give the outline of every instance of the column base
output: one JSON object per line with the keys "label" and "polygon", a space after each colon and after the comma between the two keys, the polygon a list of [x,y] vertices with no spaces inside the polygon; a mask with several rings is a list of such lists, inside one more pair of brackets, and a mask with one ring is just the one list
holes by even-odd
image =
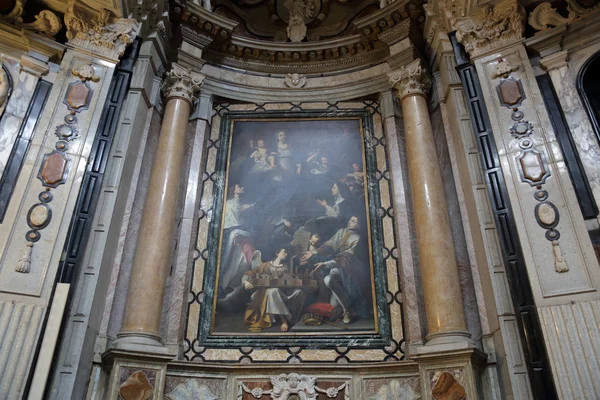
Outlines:
{"label": "column base", "polygon": [[167,354],[168,351],[159,335],[152,333],[129,331],[122,331],[117,334],[117,339],[112,344],[111,348],[122,350],[129,350],[155,354]]}
{"label": "column base", "polygon": [[466,331],[456,330],[458,331],[447,331],[436,333],[429,333],[426,337],[426,346],[432,346],[444,344],[457,343],[468,343],[472,347],[475,345],[471,338],[471,334]]}

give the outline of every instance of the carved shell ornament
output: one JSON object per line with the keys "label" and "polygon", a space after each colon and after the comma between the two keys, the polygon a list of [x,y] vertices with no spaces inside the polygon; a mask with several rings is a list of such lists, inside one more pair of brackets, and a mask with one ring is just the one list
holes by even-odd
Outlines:
{"label": "carved shell ornament", "polygon": [[306,76],[302,74],[292,73],[290,73],[285,76],[285,78],[284,82],[287,87],[292,88],[301,88],[305,86],[307,82]]}

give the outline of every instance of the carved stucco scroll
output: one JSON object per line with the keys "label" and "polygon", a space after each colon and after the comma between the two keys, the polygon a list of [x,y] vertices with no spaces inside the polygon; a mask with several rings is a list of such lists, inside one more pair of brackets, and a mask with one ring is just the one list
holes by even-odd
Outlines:
{"label": "carved stucco scroll", "polygon": [[503,46],[522,39],[525,25],[525,11],[523,7],[518,4],[517,0],[507,0],[494,6],[490,5],[485,6],[476,14],[469,18],[462,18],[454,21],[454,26],[457,32],[456,36],[459,42],[463,44],[471,57],[476,57],[496,48]]}
{"label": "carved stucco scroll", "polygon": [[576,19],[578,17],[572,12],[570,12],[568,19],[560,15],[555,8],[553,8],[549,2],[540,4],[529,14],[528,22],[534,29],[540,31],[566,24]]}

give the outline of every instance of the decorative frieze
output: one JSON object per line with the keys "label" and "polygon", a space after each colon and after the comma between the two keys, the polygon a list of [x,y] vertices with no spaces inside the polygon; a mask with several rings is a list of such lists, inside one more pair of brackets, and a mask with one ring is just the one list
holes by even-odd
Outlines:
{"label": "decorative frieze", "polygon": [[330,398],[334,399],[339,398],[338,395],[343,395],[344,400],[351,399],[348,392],[349,382],[345,382],[338,386],[332,386],[325,389],[321,388],[316,385],[316,377],[295,373],[281,375],[270,377],[272,389],[264,389],[260,387],[250,388],[242,382],[239,383],[238,394],[238,400],[243,398],[244,393],[248,393],[255,399],[260,399],[266,396],[273,400],[286,400],[294,398],[309,400],[317,400],[318,394],[324,394],[326,398]]}
{"label": "decorative frieze", "polygon": [[426,95],[431,87],[432,83],[431,77],[422,63],[421,59],[417,59],[405,66],[388,74],[390,82],[398,92],[398,96],[401,98],[414,94]]}
{"label": "decorative frieze", "polygon": [[469,18],[460,19],[455,22],[454,26],[457,32],[456,36],[459,42],[463,44],[466,50],[472,58],[479,56],[497,48],[508,45],[521,39],[524,31],[525,11],[523,7],[518,4],[517,0],[508,0],[494,6],[490,5],[485,6],[476,14]]}
{"label": "decorative frieze", "polygon": [[162,86],[162,90],[166,99],[174,97],[182,98],[191,103],[192,103],[197,99],[197,95],[204,80],[205,76],[201,74],[192,72],[174,63],[171,70],[166,73]]}

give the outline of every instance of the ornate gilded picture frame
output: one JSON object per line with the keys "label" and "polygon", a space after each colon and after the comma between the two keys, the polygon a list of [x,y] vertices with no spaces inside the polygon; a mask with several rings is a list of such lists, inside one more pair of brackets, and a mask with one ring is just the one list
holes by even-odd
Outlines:
{"label": "ornate gilded picture frame", "polygon": [[373,129],[371,115],[361,110],[327,112],[321,111],[285,112],[274,111],[226,113],[221,121],[213,194],[212,219],[208,234],[208,248],[204,282],[204,296],[198,330],[198,344],[213,347],[254,346],[267,347],[309,346],[314,347],[383,347],[390,343],[389,311],[386,300],[386,274],[383,256],[382,229],[376,155],[373,149]]}

